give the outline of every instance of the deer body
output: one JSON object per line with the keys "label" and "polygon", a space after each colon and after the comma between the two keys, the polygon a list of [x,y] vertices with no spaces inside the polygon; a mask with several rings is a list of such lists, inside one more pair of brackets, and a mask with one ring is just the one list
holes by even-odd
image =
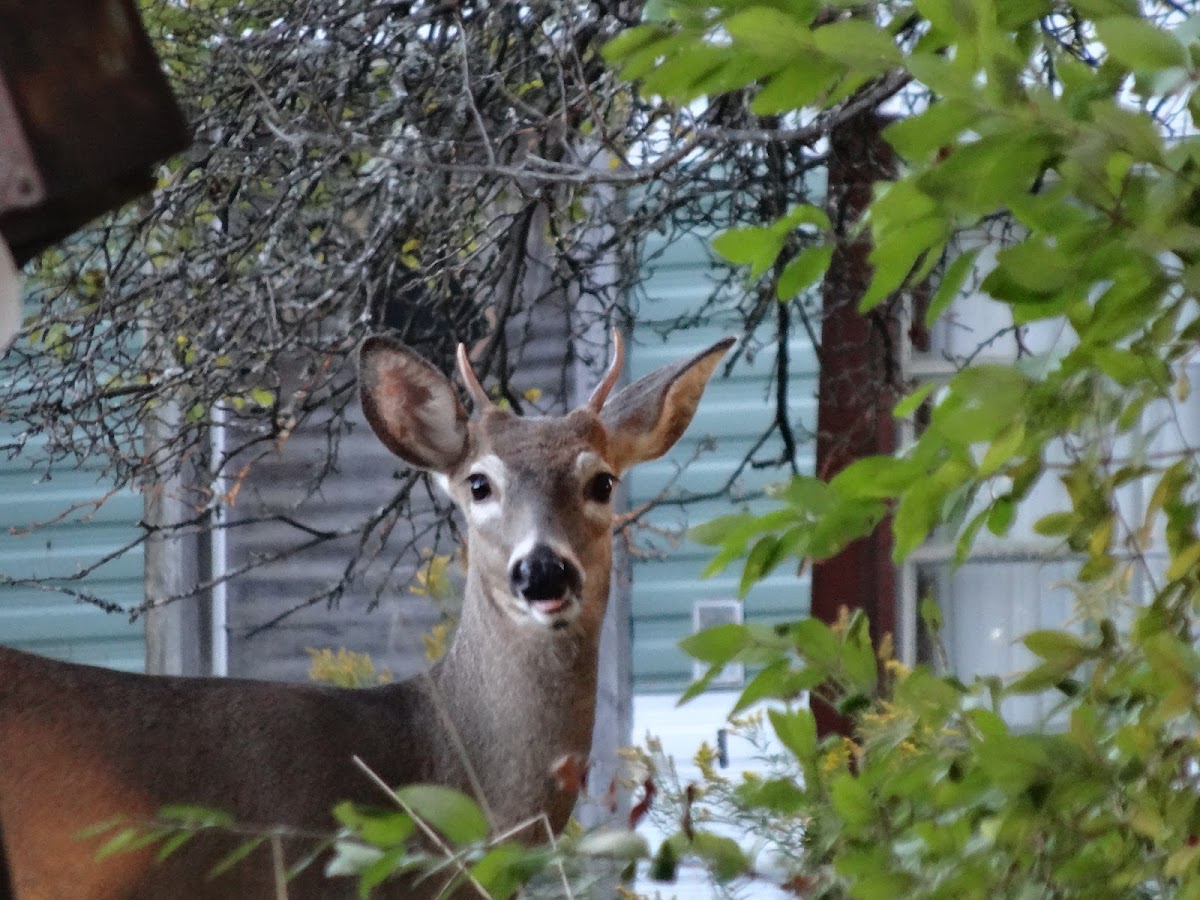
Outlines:
{"label": "deer body", "polygon": [[[361,354],[362,397],[368,420],[385,445],[407,462],[434,472],[467,519],[469,560],[462,618],[450,649],[428,674],[402,683],[363,690],[247,681],[136,675],[53,661],[0,647],[0,899],[9,883],[17,900],[126,900],[130,898],[254,898],[275,896],[275,866],[266,846],[224,874],[208,880],[206,874],[238,841],[218,833],[198,836],[159,865],[153,848],[92,859],[98,842],[78,840],[78,831],[119,817],[148,823],[165,804],[187,804],[226,810],[248,826],[282,826],[313,835],[335,831],[331,808],[343,800],[386,806],[387,798],[350,761],[357,755],[389,786],[437,782],[476,796],[496,834],[544,814],[555,833],[565,825],[576,798],[554,779],[554,763],[566,755],[588,756],[594,722],[599,640],[609,589],[612,481],[632,464],[665,453],[690,422],[700,393],[729,342],[645,377],[604,403],[620,368],[620,345],[609,374],[589,403],[563,417],[527,420],[490,405],[460,349],[460,368],[478,412],[469,420],[449,382],[415,354],[386,338],[369,338]],[[287,886],[289,899],[356,896],[353,883],[325,879],[316,865]],[[404,882],[387,882],[375,896],[414,897],[423,892]],[[545,838],[544,826],[522,832],[528,841]],[[288,847],[289,865],[305,848]]]}

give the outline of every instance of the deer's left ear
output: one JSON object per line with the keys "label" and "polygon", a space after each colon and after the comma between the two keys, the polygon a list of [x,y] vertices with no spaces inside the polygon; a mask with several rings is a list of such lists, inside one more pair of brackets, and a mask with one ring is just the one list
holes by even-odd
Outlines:
{"label": "deer's left ear", "polygon": [[735,339],[730,336],[693,357],[660,368],[623,388],[608,401],[600,412],[601,419],[609,433],[612,462],[622,471],[636,464],[659,457],[666,453],[682,435],[692,420],[701,397],[714,370]]}
{"label": "deer's left ear", "polygon": [[467,414],[449,380],[422,357],[392,338],[376,334],[365,341],[359,353],[360,398],[366,418],[377,436],[393,453],[416,467],[442,473],[451,472],[466,454],[469,440]]}

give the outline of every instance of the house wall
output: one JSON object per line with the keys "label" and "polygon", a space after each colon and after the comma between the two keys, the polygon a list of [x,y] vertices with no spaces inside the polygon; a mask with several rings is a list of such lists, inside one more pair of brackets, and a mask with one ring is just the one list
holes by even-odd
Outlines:
{"label": "house wall", "polygon": [[[678,692],[694,678],[693,662],[677,646],[679,640],[693,631],[693,607],[698,599],[736,599],[742,564],[737,561],[724,572],[706,580],[700,575],[716,551],[685,539],[686,528],[731,512],[730,499],[722,498],[683,506],[662,505],[645,516],[645,527],[635,534],[632,567],[633,692]],[[773,370],[776,363],[773,317],[769,317],[757,334],[767,348],[752,359],[741,358],[729,376],[719,367],[685,436],[666,457],[635,469],[626,479],[632,508],[660,497],[709,493],[723,487],[774,417]],[[715,313],[665,343],[656,335],[679,317],[695,315],[711,292],[712,270],[703,236],[695,236],[667,246],[650,267],[646,299],[638,310],[629,358],[631,380],[663,364],[698,351],[725,336],[740,335],[744,324],[736,313]],[[796,467],[802,473],[813,472],[817,361],[813,345],[803,328],[795,327],[789,345],[789,418],[797,438]],[[800,619],[808,614],[811,585],[807,573],[797,575],[797,566],[785,564],[750,590],[743,604],[744,620],[770,623]],[[767,485],[787,480],[792,470],[783,462],[765,467],[745,466],[732,487],[734,509],[767,510],[769,502],[757,497]],[[757,460],[779,455],[781,444],[776,436],[754,455]]]}
{"label": "house wall", "polygon": [[[0,452],[0,573],[14,579],[59,576],[59,584],[121,605],[136,606],[142,601],[142,549],[130,550],[79,582],[66,578],[136,540],[142,512],[142,495],[129,491],[114,494],[95,510],[86,504],[102,499],[111,492],[96,465],[57,471],[48,479],[30,465],[30,459],[38,454],[39,440],[30,440],[25,456],[10,459]],[[0,644],[59,658],[135,671],[145,668],[145,646],[141,623],[67,596],[26,587],[0,586]],[[72,506],[77,511],[51,525],[26,532],[31,523],[52,521]],[[0,447],[14,435],[0,431]]]}

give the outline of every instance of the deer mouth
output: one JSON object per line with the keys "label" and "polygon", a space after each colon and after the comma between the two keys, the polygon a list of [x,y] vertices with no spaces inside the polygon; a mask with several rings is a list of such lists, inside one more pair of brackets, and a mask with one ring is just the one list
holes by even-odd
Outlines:
{"label": "deer mouth", "polygon": [[524,598],[529,619],[541,626],[557,631],[568,628],[580,611],[581,605],[578,596],[570,590],[559,596],[547,598]]}
{"label": "deer mouth", "polygon": [[529,605],[535,610],[547,616],[554,616],[564,611],[571,605],[572,601],[567,595],[554,598],[529,600]]}

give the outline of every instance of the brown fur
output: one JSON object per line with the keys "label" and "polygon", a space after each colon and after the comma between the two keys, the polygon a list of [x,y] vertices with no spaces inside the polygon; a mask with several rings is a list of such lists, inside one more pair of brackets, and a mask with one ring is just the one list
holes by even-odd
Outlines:
{"label": "brown fur", "polygon": [[[265,845],[228,873],[208,881],[204,874],[238,841],[216,833],[200,836],[158,865],[152,849],[92,859],[99,840],[78,840],[78,831],[121,815],[131,822],[148,821],[166,804],[189,804],[226,810],[248,825],[282,825],[303,833],[329,834],[336,826],[330,811],[341,800],[384,806],[388,801],[350,761],[358,755],[390,786],[429,781],[476,793],[470,773],[475,773],[493,829],[504,830],[544,814],[555,833],[565,825],[576,797],[553,779],[552,765],[566,754],[588,755],[595,713],[599,635],[609,591],[611,537],[607,514],[588,507],[577,459],[586,450],[616,472],[671,446],[660,437],[632,434],[620,416],[633,416],[652,432],[678,433],[690,420],[703,385],[727,344],[718,345],[675,369],[657,388],[613,399],[614,422],[586,407],[560,418],[524,419],[494,408],[468,423],[448,381],[416,356],[387,339],[371,339],[363,350],[364,408],[381,441],[405,460],[444,473],[452,496],[466,510],[472,504],[466,479],[478,458],[491,453],[504,464],[505,484],[498,517],[468,517],[469,566],[463,615],[454,643],[429,674],[404,683],[364,690],[219,679],[152,677],[58,662],[0,647],[0,836],[15,897],[24,900],[89,900],[251,898],[274,896],[271,857]],[[559,629],[529,619],[507,589],[507,567],[517,540],[534,532],[570,549],[584,573],[576,616]],[[287,887],[291,900],[356,896],[350,880],[326,881],[317,865]],[[395,881],[376,896],[415,897],[433,892]],[[311,843],[298,837],[285,846],[289,862],[299,858]],[[694,381],[681,408],[673,398],[683,381]],[[545,836],[540,825],[523,833],[533,841]]]}

